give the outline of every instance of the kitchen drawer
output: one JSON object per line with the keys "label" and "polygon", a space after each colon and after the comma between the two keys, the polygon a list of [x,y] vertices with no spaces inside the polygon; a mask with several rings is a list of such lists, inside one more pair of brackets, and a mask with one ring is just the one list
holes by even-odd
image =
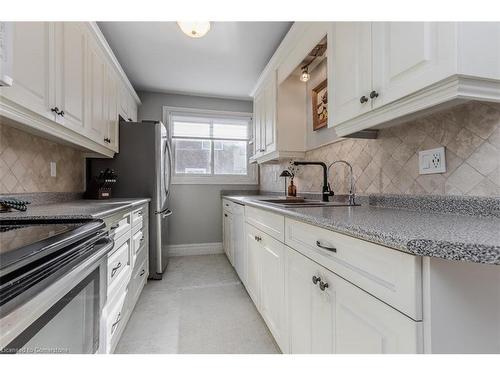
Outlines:
{"label": "kitchen drawer", "polygon": [[223,210],[230,212],[231,214],[232,212],[233,204],[234,203],[228,200],[224,199],[222,200]]}
{"label": "kitchen drawer", "polygon": [[258,228],[267,234],[277,239],[282,242],[284,242],[284,216],[263,210],[248,206],[245,206],[245,216],[246,222]]}
{"label": "kitchen drawer", "polygon": [[[421,261],[421,257],[415,256],[318,227],[300,222],[286,217],[285,222],[286,244],[316,262],[414,319],[422,320]],[[328,250],[321,247],[332,248],[336,251]]]}
{"label": "kitchen drawer", "polygon": [[108,305],[107,310],[108,311],[106,321],[106,333],[107,351],[109,351],[116,346],[117,334],[121,329],[121,325],[125,316],[127,306],[126,306],[125,302],[127,295],[128,291],[125,290],[114,300]]}
{"label": "kitchen drawer", "polygon": [[142,246],[143,246],[145,239],[144,233],[143,233],[142,229],[133,234],[132,239],[132,253],[134,257]]}
{"label": "kitchen drawer", "polygon": [[132,212],[131,217],[132,227],[134,231],[143,227],[143,218],[146,213],[143,207],[141,207],[141,208]]}
{"label": "kitchen drawer", "polygon": [[245,211],[245,206],[237,203],[233,203],[232,208],[232,213],[235,215],[244,215]]}
{"label": "kitchen drawer", "polygon": [[128,307],[131,311],[133,310],[141,292],[143,287],[146,283],[148,275],[148,259],[143,256],[139,258],[133,271],[131,280],[129,284],[127,299]]}
{"label": "kitchen drawer", "polygon": [[108,268],[107,272],[108,276],[107,278],[108,282],[108,291],[112,289],[113,283],[118,279],[120,275],[130,264],[130,239],[123,243],[120,247],[109,256],[108,261]]}
{"label": "kitchen drawer", "polygon": [[130,234],[131,224],[131,213],[127,211],[127,213],[116,216],[113,221],[109,224],[110,232],[110,236],[115,240],[126,234]]}

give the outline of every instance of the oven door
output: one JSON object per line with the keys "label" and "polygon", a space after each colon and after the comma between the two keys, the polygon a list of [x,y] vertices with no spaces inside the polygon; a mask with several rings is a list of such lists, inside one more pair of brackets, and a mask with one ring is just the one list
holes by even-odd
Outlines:
{"label": "oven door", "polygon": [[4,353],[24,353],[28,354],[45,353],[52,354],[65,353],[86,354],[99,352],[99,331],[102,309],[106,301],[107,287],[107,253],[112,246],[112,242],[106,245],[96,254],[75,269],[65,277],[59,280],[27,303],[4,318],[0,322],[3,327],[10,328],[9,332],[4,332],[9,336],[13,337],[0,351]]}

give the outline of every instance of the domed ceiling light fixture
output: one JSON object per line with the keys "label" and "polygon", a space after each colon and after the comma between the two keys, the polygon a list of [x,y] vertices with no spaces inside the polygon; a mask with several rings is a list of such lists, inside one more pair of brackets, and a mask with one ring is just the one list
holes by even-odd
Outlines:
{"label": "domed ceiling light fixture", "polygon": [[210,22],[177,22],[178,25],[183,32],[190,37],[195,38],[200,38],[206,35],[210,29],[211,27]]}

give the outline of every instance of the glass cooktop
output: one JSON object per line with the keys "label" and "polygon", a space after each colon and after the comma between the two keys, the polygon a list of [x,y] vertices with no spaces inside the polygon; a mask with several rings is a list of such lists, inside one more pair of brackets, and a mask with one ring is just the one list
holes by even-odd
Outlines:
{"label": "glass cooktop", "polygon": [[19,222],[6,224],[0,223],[0,254],[4,254],[10,251],[18,249],[55,236],[72,230],[77,227],[82,225],[82,222],[60,223],[32,223],[24,224]]}

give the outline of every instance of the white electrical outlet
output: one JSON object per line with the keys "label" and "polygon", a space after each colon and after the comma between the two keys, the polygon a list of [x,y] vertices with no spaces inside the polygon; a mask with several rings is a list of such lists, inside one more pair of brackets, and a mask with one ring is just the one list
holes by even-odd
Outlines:
{"label": "white electrical outlet", "polygon": [[446,173],[445,147],[441,147],[439,148],[432,149],[421,151],[419,153],[419,174],[423,174]]}
{"label": "white electrical outlet", "polygon": [[57,176],[56,163],[57,162],[50,162],[50,175],[51,177],[55,177]]}

